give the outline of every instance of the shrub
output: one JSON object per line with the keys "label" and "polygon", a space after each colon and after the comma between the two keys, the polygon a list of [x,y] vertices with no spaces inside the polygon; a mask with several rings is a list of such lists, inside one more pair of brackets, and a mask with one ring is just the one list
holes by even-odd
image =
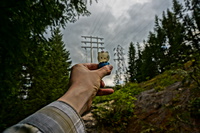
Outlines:
{"label": "shrub", "polygon": [[96,97],[94,100],[94,108],[92,112],[93,112],[95,117],[98,122],[99,129],[100,128],[107,126],[105,127],[115,127],[112,129],[118,132],[123,132],[127,125],[128,120],[133,116],[134,106],[134,102],[136,99],[134,96],[138,94],[143,91],[143,89],[139,87],[139,85],[135,83],[130,83],[128,84],[124,86],[123,86],[120,90],[118,85],[118,90],[115,91],[115,93],[109,96]]}

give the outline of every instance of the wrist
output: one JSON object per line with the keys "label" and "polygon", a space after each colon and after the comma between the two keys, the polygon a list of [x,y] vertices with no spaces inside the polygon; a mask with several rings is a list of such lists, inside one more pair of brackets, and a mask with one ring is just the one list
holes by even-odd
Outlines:
{"label": "wrist", "polygon": [[[86,111],[89,110],[92,103],[92,101],[93,97],[96,95],[96,91],[95,93],[93,88],[92,90],[84,87],[78,86],[74,86],[72,85],[66,93],[60,98],[57,100],[62,101],[68,103],[70,105],[81,115]],[[91,91],[88,91],[89,90]]]}

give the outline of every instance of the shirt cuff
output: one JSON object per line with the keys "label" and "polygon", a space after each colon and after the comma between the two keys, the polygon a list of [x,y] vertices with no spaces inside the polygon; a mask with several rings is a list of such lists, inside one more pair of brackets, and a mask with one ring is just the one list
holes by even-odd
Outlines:
{"label": "shirt cuff", "polygon": [[56,101],[46,106],[32,115],[21,121],[20,124],[29,124],[39,129],[41,132],[46,133],[86,133],[84,123],[79,114],[68,104],[61,101]]}

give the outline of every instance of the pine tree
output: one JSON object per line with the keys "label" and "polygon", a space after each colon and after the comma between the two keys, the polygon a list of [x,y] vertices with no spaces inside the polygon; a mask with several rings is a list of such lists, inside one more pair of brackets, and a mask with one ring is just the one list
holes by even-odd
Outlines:
{"label": "pine tree", "polygon": [[188,60],[184,57],[187,56],[189,53],[191,48],[190,46],[185,44],[185,39],[184,41],[185,36],[187,36],[185,27],[183,21],[183,7],[180,3],[175,0],[173,0],[173,11],[171,11],[168,9],[166,13],[167,15],[164,14],[163,16],[162,23],[163,28],[166,34],[166,37],[168,45],[170,46],[168,52],[168,64],[176,63],[178,62],[182,63],[187,61]]}
{"label": "pine tree", "polygon": [[142,59],[142,51],[139,43],[135,44],[137,45],[137,52],[136,67],[136,81],[139,82],[143,81],[142,74],[143,73],[141,68],[142,66],[142,62],[143,64]]}
{"label": "pine tree", "polygon": [[[136,74],[135,79],[139,82],[143,81],[165,71],[173,66],[177,66],[177,64],[186,62],[200,50],[200,36],[199,31],[200,31],[199,27],[200,23],[199,24],[200,18],[200,9],[199,0],[185,0],[185,7],[179,2],[177,0],[173,0],[173,5],[172,10],[168,9],[165,13],[164,11],[161,20],[156,15],[155,20],[155,24],[154,31],[149,33],[148,39],[144,46],[145,46],[143,50],[140,49],[139,44],[137,44],[138,48],[137,58],[135,62],[136,64]],[[129,68],[133,67],[131,66],[129,62]]]}
{"label": "pine tree", "polygon": [[[63,35],[61,34],[59,28],[55,29],[54,33],[50,40],[50,48],[51,48],[48,55],[49,57],[46,68],[49,69],[50,69],[50,71],[49,75],[52,81],[50,86],[53,93],[51,95],[53,94],[49,100],[54,100],[66,92],[68,85],[69,74],[71,63],[69,50],[68,52],[67,49],[66,51],[64,42],[62,41],[62,37]],[[49,92],[48,94],[50,94]]]}
{"label": "pine tree", "polygon": [[129,80],[131,82],[135,82],[136,80],[136,52],[134,44],[131,42],[130,44],[128,58],[129,59],[128,66]]}
{"label": "pine tree", "polygon": [[156,47],[152,46],[149,46],[151,45],[146,44],[144,50],[142,52],[142,64],[141,68],[142,74],[142,81],[144,81],[152,78],[158,74],[158,72],[156,71],[158,71],[155,57],[154,52],[155,52],[154,49]]}
{"label": "pine tree", "polygon": [[[155,22],[155,26],[154,31],[156,34],[156,35],[154,39],[156,49],[153,50],[155,50],[154,54],[155,52],[155,58],[154,56],[157,66],[157,68],[159,72],[160,73],[164,72],[165,68],[166,70],[167,63],[167,59],[168,47],[169,47],[167,43],[166,42],[167,39],[165,31],[162,26],[161,24],[161,20],[160,22],[158,18],[156,15]],[[149,38],[149,42],[151,45],[151,42]]]}
{"label": "pine tree", "polygon": [[32,82],[32,88],[30,89],[27,101],[31,102],[28,104],[33,104],[37,103],[37,107],[35,107],[35,111],[36,110],[40,107],[45,105],[55,100],[60,96],[66,92],[68,84],[69,74],[69,68],[71,64],[69,53],[65,48],[64,42],[62,40],[62,34],[61,34],[59,29],[55,29],[55,30],[52,36],[46,44],[42,44],[36,51],[38,51],[37,54],[38,58],[35,62],[35,66],[31,68]]}
{"label": "pine tree", "polygon": [[199,35],[200,29],[200,5],[198,4],[199,2],[198,0],[194,0],[190,1],[186,0],[185,3],[186,7],[186,11],[188,12],[184,17],[184,24],[187,31],[187,36],[185,36],[185,40],[187,40],[187,43],[191,45],[192,47],[192,49],[194,53],[200,50],[200,33]]}

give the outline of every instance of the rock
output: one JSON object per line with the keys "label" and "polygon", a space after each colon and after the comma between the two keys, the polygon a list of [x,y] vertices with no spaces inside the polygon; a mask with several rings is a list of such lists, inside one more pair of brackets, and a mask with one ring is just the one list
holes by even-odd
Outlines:
{"label": "rock", "polygon": [[87,133],[98,133],[97,128],[96,126],[97,122],[93,116],[93,115],[91,112],[87,114],[82,117],[83,121],[84,121]]}
{"label": "rock", "polygon": [[[180,117],[184,115],[180,114],[185,110],[189,108],[187,104],[189,100],[190,96],[190,89],[183,86],[181,82],[177,82],[170,86],[169,86],[162,91],[157,92],[153,89],[145,91],[138,95],[137,98],[138,99],[135,103],[134,115],[137,117],[133,117],[130,121],[128,125],[127,132],[130,133],[148,132],[165,133],[170,132],[170,130],[172,130],[171,132],[176,133],[180,133],[178,132],[185,133],[200,133],[200,129],[198,127],[197,123],[195,124],[191,124],[195,122],[192,118],[188,120],[182,120],[185,119]],[[187,115],[189,114],[184,114]]]}

